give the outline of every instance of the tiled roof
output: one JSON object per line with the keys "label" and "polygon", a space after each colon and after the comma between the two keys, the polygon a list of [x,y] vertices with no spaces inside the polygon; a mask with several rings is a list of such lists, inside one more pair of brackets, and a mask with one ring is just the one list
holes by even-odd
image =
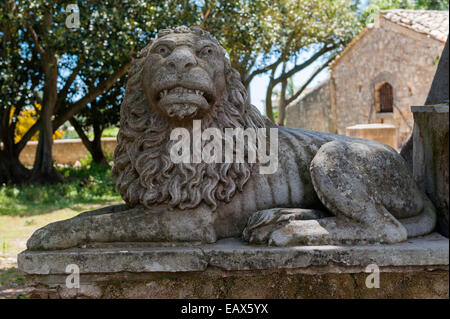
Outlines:
{"label": "tiled roof", "polygon": [[420,33],[426,34],[438,40],[445,42],[449,32],[449,11],[416,10],[407,10],[395,9],[393,10],[386,10],[380,11],[380,15],[387,20]]}
{"label": "tiled roof", "polygon": [[[390,9],[392,10],[381,10],[376,20],[380,22],[381,18],[389,21],[419,33],[422,33],[442,42],[446,42],[449,31],[449,11],[419,10]],[[375,28],[374,24],[369,24],[360,32],[334,60],[329,67],[331,70],[337,63],[362,37]]]}

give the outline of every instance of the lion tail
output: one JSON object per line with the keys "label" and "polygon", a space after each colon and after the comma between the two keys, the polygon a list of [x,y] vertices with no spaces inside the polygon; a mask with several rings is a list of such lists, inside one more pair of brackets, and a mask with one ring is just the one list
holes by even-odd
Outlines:
{"label": "lion tail", "polygon": [[434,205],[432,203],[428,197],[424,193],[423,195],[424,207],[422,212],[418,215],[410,218],[400,219],[399,220],[404,227],[405,227],[407,231],[408,237],[412,237],[421,236],[431,233],[435,229],[437,221],[437,217]]}

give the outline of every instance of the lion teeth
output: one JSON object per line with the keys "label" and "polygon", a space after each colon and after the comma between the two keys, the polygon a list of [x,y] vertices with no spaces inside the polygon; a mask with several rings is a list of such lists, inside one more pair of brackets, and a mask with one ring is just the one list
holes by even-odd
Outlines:
{"label": "lion teeth", "polygon": [[204,92],[200,90],[193,90],[181,87],[175,87],[175,88],[168,90],[164,90],[160,92],[160,98],[164,97],[168,94],[182,94],[187,93],[194,94],[202,96],[204,95]]}

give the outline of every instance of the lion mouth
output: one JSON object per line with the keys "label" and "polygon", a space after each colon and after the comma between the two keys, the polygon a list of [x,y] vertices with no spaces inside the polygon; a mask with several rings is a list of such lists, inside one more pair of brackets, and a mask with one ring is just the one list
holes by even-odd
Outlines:
{"label": "lion mouth", "polygon": [[180,86],[175,87],[161,90],[158,94],[158,101],[163,104],[180,103],[184,102],[196,104],[200,106],[205,103],[210,104],[213,102],[213,97],[209,93],[199,89],[191,89]]}
{"label": "lion mouth", "polygon": [[185,94],[183,93],[194,94],[204,96],[205,93],[203,91],[199,90],[193,90],[181,87],[176,87],[172,89],[166,89],[162,90],[159,94],[160,99],[164,97],[169,94]]}

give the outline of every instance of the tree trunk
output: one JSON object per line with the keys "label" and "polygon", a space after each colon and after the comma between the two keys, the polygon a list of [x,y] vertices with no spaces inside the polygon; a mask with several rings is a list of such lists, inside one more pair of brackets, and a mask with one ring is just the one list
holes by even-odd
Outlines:
{"label": "tree trunk", "polygon": [[63,177],[59,174],[53,166],[52,150],[53,138],[53,131],[51,123],[51,115],[50,117],[43,112],[41,115],[41,123],[39,139],[36,155],[31,178],[31,182],[42,184],[47,183],[58,183],[63,181]]}
{"label": "tree trunk", "polygon": [[94,123],[93,127],[94,131],[94,138],[91,142],[84,132],[81,126],[73,117],[70,122],[79,136],[83,144],[90,153],[92,157],[93,162],[100,165],[109,166],[108,162],[103,152],[101,142],[101,137],[103,129],[98,123]]}
{"label": "tree trunk", "polygon": [[274,117],[272,103],[272,93],[273,89],[272,84],[272,79],[271,79],[266,90],[266,98],[265,102],[266,110],[266,115],[273,123],[274,121]]}
{"label": "tree trunk", "polygon": [[23,136],[18,146],[14,141],[15,124],[10,122],[9,115],[11,110],[7,108],[6,117],[3,113],[2,123],[0,131],[2,135],[0,139],[3,145],[0,148],[0,184],[6,183],[19,184],[27,182],[30,176],[30,170],[25,167],[19,160],[19,156],[20,152],[28,140],[28,136]]}
{"label": "tree trunk", "polygon": [[93,142],[91,144],[91,148],[88,149],[92,156],[93,162],[100,165],[105,166],[109,166],[108,162],[105,156],[104,155],[101,144],[101,138],[95,138]]}
{"label": "tree trunk", "polygon": [[109,166],[109,165],[105,156],[104,155],[102,148],[101,142],[101,138],[103,130],[98,123],[94,123],[93,127],[94,129],[94,138],[92,142],[90,143],[91,145],[91,149],[89,149],[90,152],[92,156],[93,161],[98,164],[101,165],[105,166]]}
{"label": "tree trunk", "polygon": [[30,176],[30,172],[19,160],[18,153],[13,152],[9,152],[5,149],[0,152],[0,184],[7,183],[17,184],[21,184],[27,182]]}
{"label": "tree trunk", "polygon": [[47,65],[45,66],[48,68],[45,73],[45,80],[43,104],[40,116],[40,129],[39,140],[34,164],[31,177],[31,182],[38,183],[55,183],[62,182],[63,178],[56,170],[53,166],[52,150],[53,138],[53,131],[52,118],[57,98],[57,77],[58,75],[57,60],[54,56],[49,56]]}
{"label": "tree trunk", "polygon": [[286,109],[286,94],[287,84],[287,79],[283,79],[281,87],[280,96],[279,107],[279,111],[276,124],[280,126],[284,126],[285,115]]}

